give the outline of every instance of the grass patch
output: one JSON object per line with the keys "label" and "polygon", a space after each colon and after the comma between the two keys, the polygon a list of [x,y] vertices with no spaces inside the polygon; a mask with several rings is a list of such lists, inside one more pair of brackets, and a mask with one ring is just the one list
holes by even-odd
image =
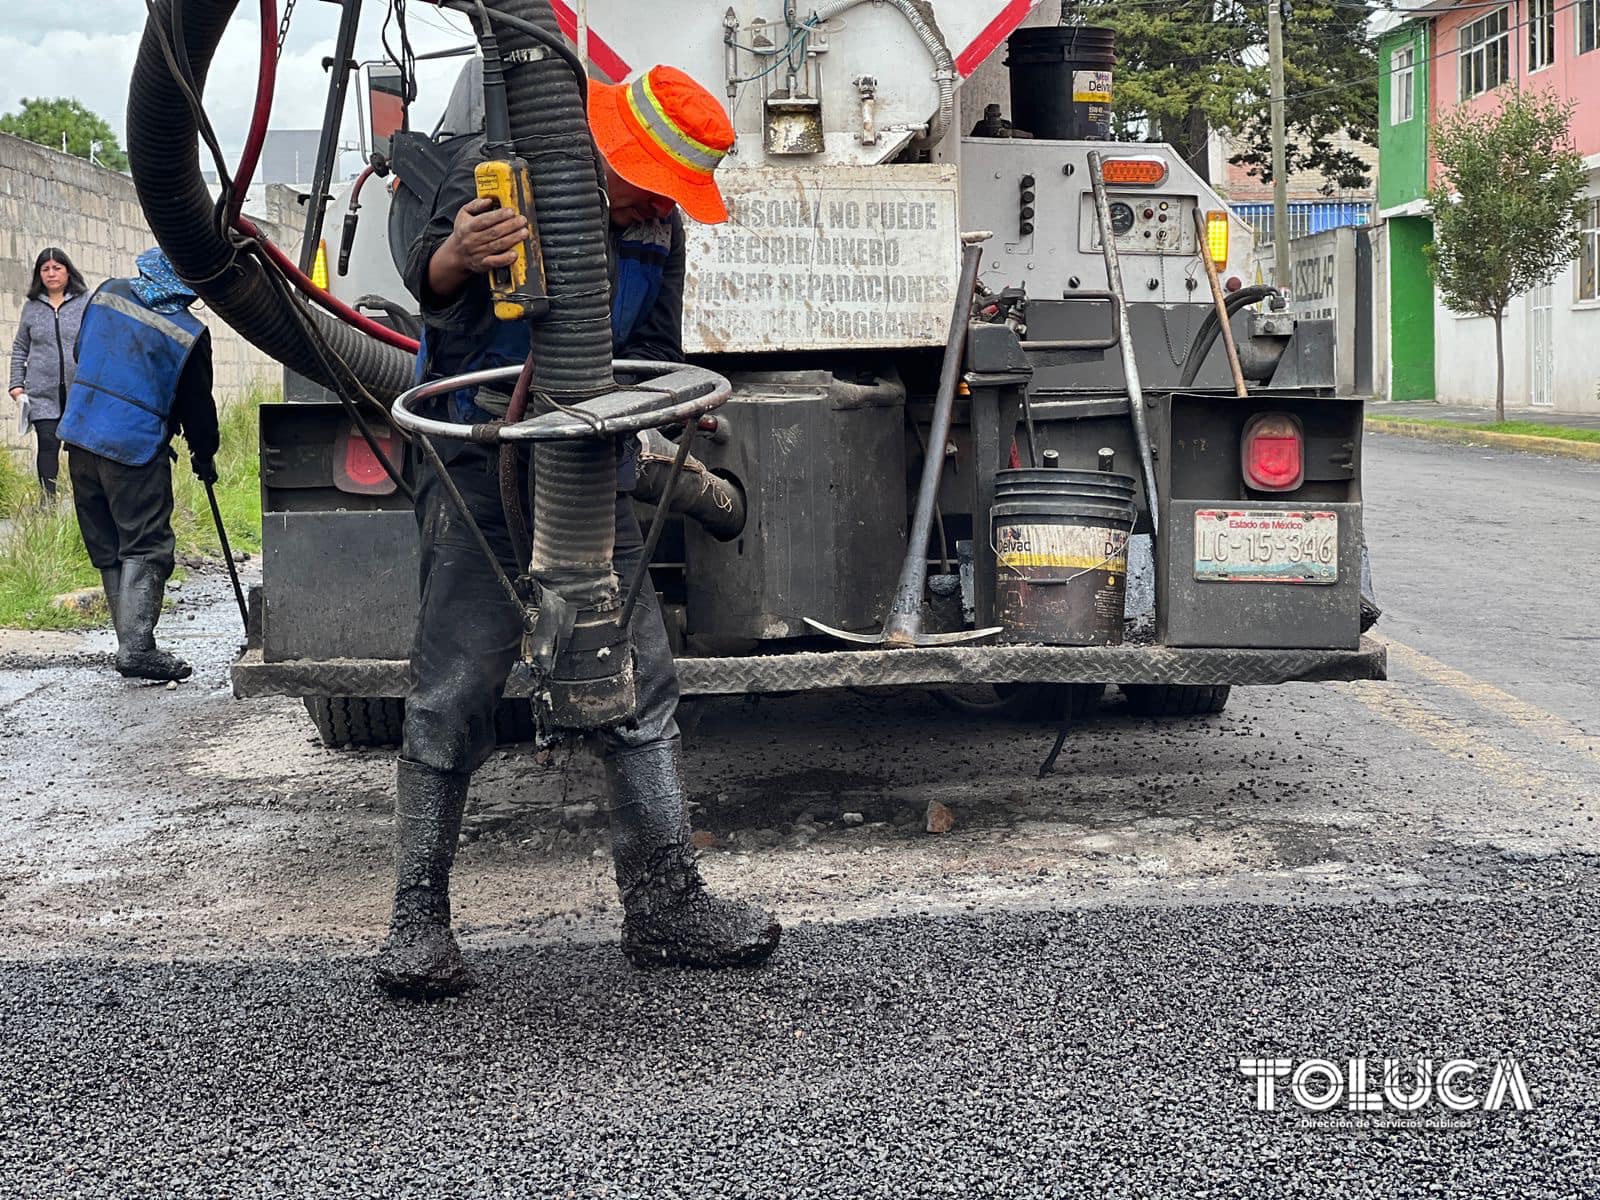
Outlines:
{"label": "grass patch", "polygon": [[1478,423],[1439,419],[1425,419],[1402,415],[1372,412],[1368,410],[1367,416],[1375,421],[1404,423],[1432,427],[1543,437],[1577,442],[1600,443],[1600,429],[1579,428],[1529,421],[1513,421]]}
{"label": "grass patch", "polygon": [[[0,517],[12,516],[11,528],[0,537],[0,627],[35,629],[73,629],[105,623],[100,619],[52,607],[51,600],[61,593],[99,585],[99,574],[89,561],[72,508],[69,479],[63,463],[58,504],[40,509],[31,469],[21,475],[21,485],[10,481],[12,473],[24,470],[13,455],[3,454],[11,465],[0,464]],[[278,399],[278,389],[257,386],[220,413],[217,498],[233,551],[259,552],[261,537],[258,428],[260,404]],[[174,495],[173,524],[179,558],[220,558],[221,552],[203,485],[190,473],[186,443],[175,441],[181,459],[173,467]],[[14,487],[20,487],[14,509],[5,508]]]}
{"label": "grass patch", "polygon": [[18,451],[0,448],[0,519],[13,518],[37,506],[40,495],[34,464],[32,451]]}

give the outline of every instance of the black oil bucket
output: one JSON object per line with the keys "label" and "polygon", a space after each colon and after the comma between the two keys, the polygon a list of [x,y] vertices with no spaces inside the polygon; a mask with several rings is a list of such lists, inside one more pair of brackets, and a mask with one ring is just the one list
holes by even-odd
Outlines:
{"label": "black oil bucket", "polygon": [[1022,469],[996,472],[996,499],[991,514],[993,545],[996,555],[996,602],[1002,642],[1060,645],[1114,645],[1122,642],[1128,542],[1136,519],[1136,479],[1122,474],[1072,470]]}
{"label": "black oil bucket", "polygon": [[1116,37],[1112,29],[1078,26],[1056,26],[1020,29],[1008,40],[1012,124],[1039,139],[1109,141]]}

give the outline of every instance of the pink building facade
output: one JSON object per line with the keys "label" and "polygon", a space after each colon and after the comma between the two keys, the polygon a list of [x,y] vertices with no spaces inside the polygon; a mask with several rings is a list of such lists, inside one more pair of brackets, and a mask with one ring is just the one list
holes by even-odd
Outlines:
{"label": "pink building facade", "polygon": [[1575,104],[1571,133],[1579,151],[1587,156],[1600,155],[1600,2],[1584,0],[1510,0],[1500,8],[1491,8],[1481,0],[1442,0],[1427,10],[1434,14],[1433,45],[1438,58],[1431,73],[1430,111],[1437,117],[1463,103],[1475,111],[1493,111],[1499,103],[1502,70],[1506,83],[1549,92]]}
{"label": "pink building facade", "polygon": [[[1573,104],[1572,138],[1590,170],[1585,199],[1586,228],[1583,254],[1550,283],[1513,302],[1506,319],[1507,407],[1600,413],[1600,357],[1592,348],[1600,343],[1600,0],[1511,0],[1497,7],[1480,0],[1438,0],[1411,14],[1411,20],[1430,22],[1426,92],[1429,124],[1462,105],[1476,111],[1493,111],[1510,88],[1545,91]],[[1438,303],[1435,322],[1435,395],[1443,403],[1492,404],[1494,371],[1492,325],[1487,319],[1458,316]],[[1439,175],[1428,138],[1428,178]]]}

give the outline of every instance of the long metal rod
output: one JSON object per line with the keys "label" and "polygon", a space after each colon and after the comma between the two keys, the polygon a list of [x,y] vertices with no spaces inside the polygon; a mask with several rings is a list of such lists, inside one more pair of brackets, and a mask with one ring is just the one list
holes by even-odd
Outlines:
{"label": "long metal rod", "polygon": [[673,493],[688,457],[696,428],[692,421],[685,427],[666,486],[656,508],[644,545],[641,561],[629,585],[619,623],[624,628],[628,628],[634,608],[649,573],[650,562],[663,532]]}
{"label": "long metal rod", "polygon": [[1233,380],[1237,397],[1248,397],[1248,391],[1244,378],[1233,333],[1225,295],[1222,288],[1215,263],[1210,252],[1206,219],[1197,207],[1193,212],[1193,220],[1196,230],[1199,254],[1207,275]]}
{"label": "long metal rod", "polygon": [[1028,445],[1029,459],[1029,467],[1036,468],[1040,466],[1040,457],[1032,408],[1027,385],[1021,387],[1021,402]]}
{"label": "long metal rod", "polygon": [[249,630],[249,622],[247,605],[212,483],[202,480],[209,502],[220,544],[247,637]]}
{"label": "long metal rod", "polygon": [[446,492],[462,517],[479,550],[485,557],[502,589],[521,617],[526,628],[528,623],[522,599],[476,520],[466,501],[427,434],[422,433],[415,439],[426,455]]}
{"label": "long metal rod", "polygon": [[1147,507],[1152,530],[1158,531],[1159,520],[1157,491],[1151,443],[1133,341],[1125,291],[1113,232],[1100,152],[1091,150],[1087,157],[1102,251],[1108,279],[1108,287],[1116,298],[1120,350],[1133,425],[1144,481]]}
{"label": "long metal rod", "polygon": [[338,143],[350,74],[354,66],[354,51],[362,0],[344,0],[330,72],[329,87],[322,126],[323,136],[319,146],[311,195],[307,203],[306,224],[299,260],[299,268],[304,273],[310,274],[322,231],[332,175],[339,150]]}
{"label": "long metal rod", "polygon": [[1286,93],[1283,22],[1283,0],[1267,0],[1268,14],[1271,165],[1273,179],[1274,243],[1274,285],[1287,291],[1289,285],[1289,242],[1290,236],[1287,191],[1287,168],[1285,110]]}
{"label": "long metal rod", "polygon": [[961,272],[950,325],[910,534],[894,599],[883,630],[883,645],[899,648],[913,647],[920,632],[922,601],[927,571],[927,548],[932,526],[934,505],[945,462],[944,450],[949,438],[955,397],[971,315],[971,306],[982,255],[982,243],[992,236],[988,231],[962,234],[963,248]]}

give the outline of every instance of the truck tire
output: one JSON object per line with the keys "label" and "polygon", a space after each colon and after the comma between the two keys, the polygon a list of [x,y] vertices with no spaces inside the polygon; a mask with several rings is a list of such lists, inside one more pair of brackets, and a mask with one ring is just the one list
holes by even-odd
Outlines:
{"label": "truck tire", "polygon": [[946,707],[963,715],[1018,722],[1057,723],[1068,709],[1075,720],[1094,715],[1105,688],[1104,684],[1000,684],[938,689],[934,693],[935,698]]}
{"label": "truck tire", "polygon": [[386,697],[332,697],[310,696],[302,700],[315,725],[322,744],[329,748],[398,746],[402,740],[404,701],[398,698]]}
{"label": "truck tire", "polygon": [[[332,748],[363,747],[398,747],[403,739],[404,699],[382,697],[304,697],[303,702],[315,725],[323,745]],[[508,745],[533,741],[535,728],[530,702],[525,699],[501,700],[495,714],[496,744]]]}
{"label": "truck tire", "polygon": [[1130,711],[1139,715],[1157,717],[1182,717],[1212,715],[1223,711],[1231,693],[1230,685],[1120,685],[1127,700]]}

